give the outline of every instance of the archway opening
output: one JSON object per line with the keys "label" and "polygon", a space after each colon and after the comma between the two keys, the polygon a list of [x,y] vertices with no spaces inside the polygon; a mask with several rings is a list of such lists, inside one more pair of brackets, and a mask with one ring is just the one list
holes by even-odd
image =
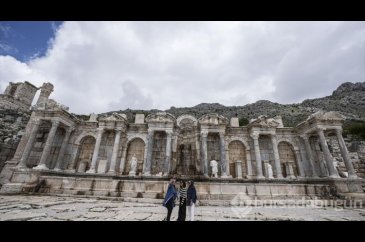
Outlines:
{"label": "archway opening", "polygon": [[84,136],[80,142],[79,150],[75,169],[76,169],[77,172],[84,172],[88,170],[89,170],[92,158],[96,140],[93,136]]}
{"label": "archway opening", "polygon": [[129,174],[131,167],[131,161],[133,156],[135,156],[137,159],[137,166],[136,175],[141,174],[143,170],[143,164],[145,156],[145,145],[144,141],[140,138],[136,138],[129,142],[127,152],[126,161],[126,165],[124,174]]}
{"label": "archway opening", "polygon": [[298,171],[297,160],[295,156],[294,150],[291,144],[287,142],[283,141],[278,144],[279,155],[282,172],[284,177],[293,176],[297,177],[298,175]]}
{"label": "archway opening", "polygon": [[228,147],[229,153],[229,165],[230,173],[232,177],[236,178],[238,174],[237,175],[236,165],[237,161],[241,161],[241,165],[242,177],[246,177],[247,175],[247,168],[246,153],[246,149],[242,142],[237,140],[230,142]]}

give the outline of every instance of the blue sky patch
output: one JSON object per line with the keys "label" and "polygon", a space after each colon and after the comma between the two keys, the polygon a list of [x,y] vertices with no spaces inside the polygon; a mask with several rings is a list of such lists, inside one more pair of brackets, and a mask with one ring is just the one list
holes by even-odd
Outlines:
{"label": "blue sky patch", "polygon": [[0,55],[8,55],[12,56],[18,60],[24,62],[26,62],[34,58],[44,56],[47,50],[48,46],[49,40],[54,37],[56,30],[62,23],[62,21],[0,21]]}

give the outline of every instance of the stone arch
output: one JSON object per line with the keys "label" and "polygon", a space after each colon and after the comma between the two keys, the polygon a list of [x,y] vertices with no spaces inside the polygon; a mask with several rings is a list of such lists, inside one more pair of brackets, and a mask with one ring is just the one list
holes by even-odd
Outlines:
{"label": "stone arch", "polygon": [[127,141],[126,145],[128,146],[130,142],[131,142],[135,139],[139,139],[138,138],[142,140],[143,140],[144,143],[147,144],[147,134],[134,133],[132,134],[127,134]]}
{"label": "stone arch", "polygon": [[146,142],[140,137],[134,137],[127,142],[126,164],[125,169],[125,174],[128,174],[130,170],[130,162],[134,154],[136,156],[138,163],[137,162],[137,167],[136,174],[141,174],[143,169],[143,165],[145,158],[146,154],[145,153]]}
{"label": "stone arch", "polygon": [[75,145],[80,145],[83,138],[87,136],[91,136],[94,137],[95,141],[96,139],[97,138],[95,133],[93,132],[89,132],[91,131],[85,132],[85,131],[83,132],[77,137],[75,141]]}
{"label": "stone arch", "polygon": [[239,137],[230,137],[228,138],[227,138],[225,143],[226,145],[226,150],[228,150],[229,143],[231,143],[233,141],[240,141],[244,146],[247,151],[251,150],[250,149],[249,143],[243,138]]}
{"label": "stone arch", "polygon": [[191,120],[194,126],[197,126],[198,121],[194,116],[185,114],[180,116],[177,119],[177,126],[180,126],[182,120],[187,119]]}
{"label": "stone arch", "polygon": [[285,142],[291,145],[294,150],[295,151],[299,150],[299,148],[295,143],[294,141],[286,137],[281,137],[283,138],[278,138],[277,141],[278,145],[280,142]]}
{"label": "stone arch", "polygon": [[[279,142],[278,143],[278,147],[280,162],[282,170],[283,176],[286,177],[290,177],[288,176],[293,175],[298,178],[299,172],[298,168],[299,169],[297,157],[296,158],[294,146],[290,143],[286,141],[281,141]],[[291,174],[290,168],[290,164],[289,164],[290,162],[294,173],[295,174]]]}
{"label": "stone arch", "polygon": [[241,165],[241,169],[242,177],[246,177],[248,173],[247,164],[247,152],[249,152],[246,147],[243,141],[239,139],[234,139],[229,142],[228,147],[228,152],[229,166],[230,175],[235,178],[237,177],[237,173],[236,169],[237,169],[236,165],[236,161],[239,160],[242,162]]}
{"label": "stone arch", "polygon": [[96,138],[92,135],[85,135],[79,142],[77,154],[75,168],[76,172],[84,172],[88,170],[89,170],[92,158],[95,145],[96,141]]}
{"label": "stone arch", "polygon": [[65,127],[59,126],[61,127],[58,127],[53,141],[48,159],[48,168],[53,169],[54,169],[56,165],[58,160],[59,152],[61,148],[62,143],[66,133],[66,131]]}

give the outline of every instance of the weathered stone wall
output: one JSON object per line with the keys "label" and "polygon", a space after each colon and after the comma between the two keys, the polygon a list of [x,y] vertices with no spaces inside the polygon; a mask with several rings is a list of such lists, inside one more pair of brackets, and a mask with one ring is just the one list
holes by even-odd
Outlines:
{"label": "weathered stone wall", "polygon": [[5,161],[9,160],[13,157],[20,140],[25,131],[26,125],[29,120],[30,116],[30,112],[23,111],[6,107],[0,106],[0,172],[5,164]]}
{"label": "weathered stone wall", "polygon": [[[359,177],[365,178],[365,141],[360,141],[354,140],[352,136],[348,134],[348,136],[344,138],[347,148],[349,152],[350,160],[352,163],[356,172]],[[338,167],[339,171],[346,172],[347,170],[343,161],[342,158],[338,142],[336,136],[331,135],[327,137],[327,142],[332,155],[338,162]]]}

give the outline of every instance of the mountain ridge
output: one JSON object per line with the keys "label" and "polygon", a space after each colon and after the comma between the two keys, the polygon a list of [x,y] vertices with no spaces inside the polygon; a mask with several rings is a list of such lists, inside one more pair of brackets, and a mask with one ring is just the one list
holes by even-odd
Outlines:
{"label": "mountain ridge", "polygon": [[301,103],[285,104],[276,103],[269,100],[259,100],[253,103],[246,104],[242,106],[226,106],[219,103],[201,103],[191,107],[171,107],[165,110],[152,109],[150,110],[138,110],[128,109],[116,111],[112,111],[100,114],[101,115],[107,115],[114,112],[126,114],[130,122],[133,122],[135,113],[143,113],[147,115],[154,112],[163,111],[170,113],[177,117],[183,114],[189,114],[198,118],[207,113],[217,113],[228,118],[235,117],[248,119],[256,118],[260,115],[265,115],[271,117],[281,115],[285,126],[294,126],[307,118],[311,114],[320,110],[327,111],[337,111],[344,115],[348,120],[361,121],[365,121],[365,82],[358,82],[354,83],[350,82],[343,83],[334,90],[331,95],[323,97],[303,100]]}

